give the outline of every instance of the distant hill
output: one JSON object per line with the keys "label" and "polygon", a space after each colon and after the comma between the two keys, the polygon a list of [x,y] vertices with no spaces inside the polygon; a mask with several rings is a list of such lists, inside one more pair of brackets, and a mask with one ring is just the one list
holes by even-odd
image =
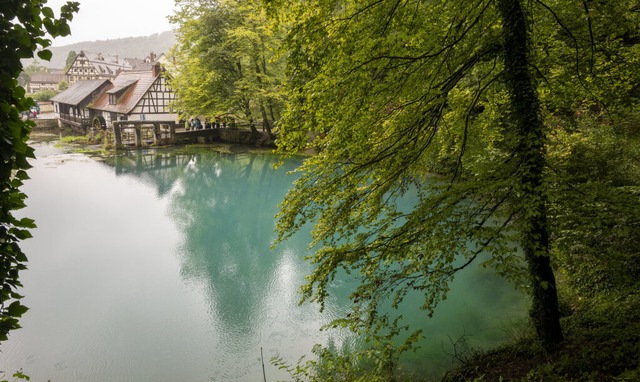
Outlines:
{"label": "distant hill", "polygon": [[[83,42],[57,47],[50,47],[49,49],[53,54],[51,61],[48,62],[39,60],[40,65],[50,68],[64,68],[69,51],[74,51],[78,53],[82,50],[112,55],[116,55],[127,58],[146,58],[152,50],[155,54],[168,53],[169,49],[175,44],[176,39],[173,31],[160,32],[149,36],[124,38]],[[33,60],[23,60],[23,65],[27,67]]]}

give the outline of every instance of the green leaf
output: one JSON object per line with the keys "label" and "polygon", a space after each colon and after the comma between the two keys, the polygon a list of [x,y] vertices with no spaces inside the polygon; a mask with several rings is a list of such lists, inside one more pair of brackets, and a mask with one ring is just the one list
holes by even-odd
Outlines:
{"label": "green leaf", "polygon": [[46,61],[50,61],[52,56],[52,52],[48,50],[42,50],[37,53],[38,57]]}
{"label": "green leaf", "polygon": [[49,7],[45,7],[42,9],[42,13],[45,17],[50,18],[54,18],[55,16],[53,10]]}
{"label": "green leaf", "polygon": [[13,228],[9,231],[18,239],[21,240],[25,240],[33,237],[29,230]]}
{"label": "green leaf", "polygon": [[30,377],[22,372],[22,369],[17,372],[13,374],[13,377],[19,379],[21,379],[29,381],[30,379]]}
{"label": "green leaf", "polygon": [[71,34],[71,30],[69,25],[65,23],[58,25],[58,35],[63,37]]}
{"label": "green leaf", "polygon": [[29,176],[27,172],[23,170],[18,170],[15,175],[16,179],[22,180],[26,180],[29,179]]}
{"label": "green leaf", "polygon": [[22,305],[21,305],[19,301],[13,301],[15,302],[11,303],[7,309],[7,314],[12,317],[18,318],[20,317],[30,309],[26,307]]}
{"label": "green leaf", "polygon": [[19,225],[24,228],[31,229],[37,228],[35,222],[35,220],[28,218],[23,218],[19,220]]}

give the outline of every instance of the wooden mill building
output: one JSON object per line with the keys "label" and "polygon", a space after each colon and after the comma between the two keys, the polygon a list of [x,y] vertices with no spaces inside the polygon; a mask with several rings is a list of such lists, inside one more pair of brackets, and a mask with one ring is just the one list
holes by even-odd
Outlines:
{"label": "wooden mill building", "polygon": [[85,130],[89,127],[106,128],[112,128],[114,122],[123,121],[146,121],[159,124],[175,124],[178,115],[170,109],[170,104],[175,98],[175,94],[167,84],[165,73],[157,62],[137,65],[137,70],[120,71],[113,79],[92,79],[79,81],[75,83],[68,89],[52,98],[54,105],[54,111],[58,118],[60,126],[67,125]]}
{"label": "wooden mill building", "polygon": [[85,129],[91,125],[91,119],[92,115],[88,107],[106,88],[111,82],[106,79],[94,79],[92,80],[85,80],[76,82],[64,91],[51,98],[56,116],[60,127],[65,125],[79,129]]}

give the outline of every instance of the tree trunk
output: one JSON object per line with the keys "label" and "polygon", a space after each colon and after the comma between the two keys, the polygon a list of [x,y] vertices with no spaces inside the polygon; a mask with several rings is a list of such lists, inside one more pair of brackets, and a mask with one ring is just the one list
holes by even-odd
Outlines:
{"label": "tree trunk", "polygon": [[270,137],[272,135],[271,128],[266,110],[263,102],[261,100],[260,104],[260,108],[263,121],[263,132],[265,129]]}
{"label": "tree trunk", "polygon": [[526,18],[519,0],[498,0],[499,11],[502,17],[503,27],[505,77],[512,105],[512,116],[518,138],[516,150],[517,166],[517,175],[521,185],[519,190],[521,197],[520,203],[522,234],[522,246],[527,263],[532,285],[532,304],[530,315],[539,338],[548,350],[552,349],[564,339],[560,325],[557,292],[554,274],[550,262],[549,233],[547,218],[547,199],[543,184],[543,174],[545,158],[545,129],[539,114],[539,100],[529,68],[529,45]]}
{"label": "tree trunk", "polygon": [[260,134],[256,128],[255,125],[250,106],[250,101],[246,98],[243,102],[245,111],[245,115],[249,123],[252,135],[253,137],[260,135]]}

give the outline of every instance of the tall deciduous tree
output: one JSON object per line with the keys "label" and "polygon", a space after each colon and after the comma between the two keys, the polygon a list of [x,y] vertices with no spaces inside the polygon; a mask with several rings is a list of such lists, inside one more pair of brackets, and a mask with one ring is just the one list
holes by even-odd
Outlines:
{"label": "tall deciduous tree", "polygon": [[77,54],[75,51],[71,50],[68,54],[66,60],[64,70],[67,71],[71,66],[76,58]]}
{"label": "tall deciduous tree", "polygon": [[547,345],[554,345],[560,343],[563,337],[560,321],[556,283],[554,274],[551,266],[548,218],[548,199],[544,188],[544,178],[546,133],[540,113],[538,96],[532,79],[530,54],[531,46],[526,17],[519,0],[498,0],[499,13],[502,20],[502,31],[504,47],[504,81],[510,95],[511,116],[517,144],[513,152],[514,160],[518,162],[514,177],[519,186],[515,188],[520,200],[517,203],[519,214],[519,228],[522,236],[520,241],[528,267],[531,280],[532,298],[531,317],[539,338]]}
{"label": "tall deciduous tree", "polygon": [[177,2],[179,9],[171,19],[177,26],[177,42],[170,56],[171,83],[178,96],[176,107],[188,115],[230,115],[247,121],[256,133],[255,120],[261,119],[265,130],[271,132],[273,124],[279,118],[282,107],[281,91],[282,61],[278,59],[276,49],[279,44],[279,34],[266,20],[266,15],[262,2],[251,0],[225,0],[219,1],[181,0]]}
{"label": "tall deciduous tree", "polygon": [[33,157],[33,151],[26,143],[33,122],[21,120],[20,112],[29,109],[34,100],[25,97],[25,90],[19,86],[17,80],[23,68],[20,59],[33,58],[35,50],[39,50],[38,57],[44,60],[51,59],[51,52],[46,49],[52,43],[47,34],[52,37],[69,35],[71,31],[68,24],[80,7],[78,2],[69,2],[61,8],[60,15],[56,17],[53,10],[46,6],[46,0],[8,0],[3,2],[0,11],[0,33],[3,37],[0,46],[0,154],[3,158],[0,162],[0,329],[0,341],[6,340],[10,330],[19,328],[18,319],[28,309],[21,304],[18,289],[21,285],[18,273],[26,268],[27,258],[18,245],[19,241],[30,236],[28,229],[34,227],[34,222],[29,218],[18,219],[13,215],[13,211],[22,208],[26,197],[19,189],[23,181],[28,178],[26,170],[30,167],[26,159]]}
{"label": "tall deciduous tree", "polygon": [[[344,322],[356,329],[374,329],[388,320],[380,314],[379,305],[390,299],[397,307],[409,291],[420,290],[425,296],[423,308],[430,314],[447,293],[454,273],[477,261],[512,279],[527,278],[532,299],[531,318],[540,339],[549,349],[562,341],[556,285],[550,257],[549,198],[546,163],[549,123],[558,112],[556,98],[571,106],[567,96],[579,94],[573,102],[598,102],[589,85],[594,85],[597,70],[605,72],[605,62],[596,69],[586,63],[597,38],[593,33],[605,18],[589,14],[589,2],[524,2],[517,0],[438,1],[311,1],[292,4],[275,0],[269,2],[291,26],[287,40],[289,59],[290,97],[279,140],[283,153],[313,146],[319,149],[318,155],[305,161],[300,169],[301,177],[284,201],[278,219],[279,240],[283,240],[308,222],[314,222],[313,243],[319,248],[311,259],[317,266],[303,290],[305,299],[324,302],[328,295],[328,286],[339,270],[359,273],[361,283],[352,296],[353,310]],[[410,189],[417,189],[418,200],[411,211],[398,211],[395,201]],[[630,4],[605,4],[623,13],[631,12]],[[613,14],[604,6],[600,13]],[[589,74],[592,82],[583,81]]]}

